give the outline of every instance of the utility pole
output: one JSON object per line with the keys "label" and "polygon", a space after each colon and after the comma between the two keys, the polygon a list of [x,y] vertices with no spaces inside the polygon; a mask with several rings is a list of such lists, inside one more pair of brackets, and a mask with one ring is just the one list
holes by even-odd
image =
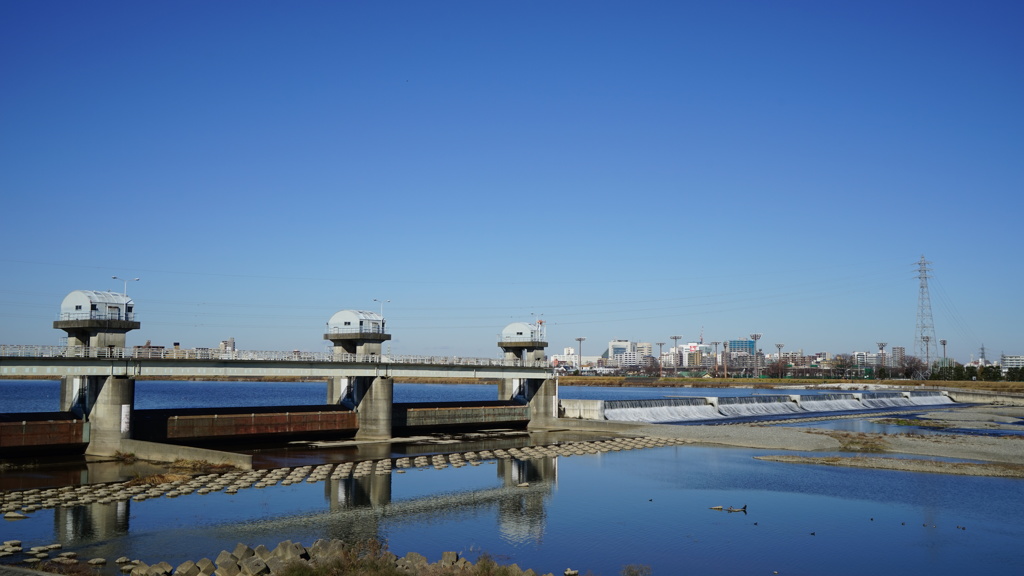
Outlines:
{"label": "utility pole", "polygon": [[578,361],[577,366],[578,370],[582,373],[582,347],[583,343],[586,339],[586,337],[576,337],[575,339],[578,343]]}

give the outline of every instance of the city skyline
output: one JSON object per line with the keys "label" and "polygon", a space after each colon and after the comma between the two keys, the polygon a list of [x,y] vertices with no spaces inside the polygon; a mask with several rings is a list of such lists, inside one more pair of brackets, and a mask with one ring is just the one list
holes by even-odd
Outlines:
{"label": "city skyline", "polygon": [[915,263],[924,255],[931,264],[935,337],[948,340],[948,356],[966,362],[984,344],[990,358],[1023,353],[1019,216],[1024,210],[1024,83],[1021,3],[823,2],[542,2],[148,3],[115,1],[93,4],[0,2],[0,68],[9,89],[0,94],[0,184],[4,196],[0,299],[0,344],[56,344],[62,333],[51,328],[63,298],[72,290],[128,290],[142,327],[128,335],[128,343],[212,347],[231,337],[246,350],[322,350],[323,325],[339,309],[384,310],[395,354],[498,356],[497,336],[508,323],[545,319],[550,350],[620,338],[667,343],[672,335],[718,341],[763,332],[761,347],[845,352],[870,349],[880,340],[913,353],[918,291]]}

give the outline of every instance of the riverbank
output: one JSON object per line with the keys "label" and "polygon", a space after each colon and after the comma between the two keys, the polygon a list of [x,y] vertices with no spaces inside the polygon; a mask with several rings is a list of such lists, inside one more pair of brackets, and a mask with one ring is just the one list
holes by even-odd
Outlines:
{"label": "riverbank", "polygon": [[[883,453],[969,460],[1012,466],[1024,466],[1024,407],[996,406],[970,406],[925,412],[921,417],[936,425],[954,428],[981,428],[1011,432],[1007,435],[987,436],[960,434],[946,434],[938,435],[849,433],[811,427],[799,428],[762,424],[743,424],[692,426],[587,420],[560,419],[557,423],[570,429],[596,431],[617,434],[633,434],[673,438],[700,445],[808,452],[851,452],[852,456],[835,456],[839,458],[852,458],[859,452]],[[881,462],[862,460],[858,463],[863,467],[912,470],[909,459],[893,461]],[[991,473],[998,468],[974,467],[959,467],[957,474],[970,473],[977,476],[1004,475]],[[956,468],[937,460],[931,471]],[[830,460],[829,465],[839,465]]]}
{"label": "riverbank", "polygon": [[624,387],[684,388],[791,389],[864,390],[877,388],[888,389],[921,389],[925,388],[970,390],[1020,394],[1024,394],[1024,382],[986,381],[891,380],[837,379],[758,378],[694,378],[658,377],[602,376],[580,376],[562,375],[558,377],[561,386]]}

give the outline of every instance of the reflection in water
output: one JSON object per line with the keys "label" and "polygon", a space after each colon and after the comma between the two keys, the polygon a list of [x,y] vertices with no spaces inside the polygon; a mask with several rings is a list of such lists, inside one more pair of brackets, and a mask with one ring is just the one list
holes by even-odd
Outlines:
{"label": "reflection in water", "polygon": [[[16,523],[0,524],[9,536],[32,546],[59,542],[82,557],[114,558],[124,555],[151,563],[165,561],[175,566],[232,549],[238,542],[271,547],[286,539],[308,545],[320,538],[381,539],[398,555],[415,550],[435,559],[445,549],[473,555],[477,551],[542,572],[559,572],[569,565],[598,574],[617,574],[624,564],[649,564],[655,574],[677,574],[681,553],[692,573],[754,573],[859,575],[881,571],[949,576],[973,573],[1019,573],[1024,567],[1018,544],[1024,536],[1024,500],[1006,496],[1020,492],[1020,480],[791,465],[753,460],[766,451],[686,446],[568,456],[488,460],[475,465],[434,469],[425,465],[400,474],[381,460],[370,474],[315,481],[207,494],[41,510]],[[750,505],[746,515],[712,512],[710,505]],[[117,567],[109,564],[101,573],[116,576]]]}
{"label": "reflection in water", "polygon": [[95,542],[103,543],[93,549],[99,554],[116,557],[121,555],[120,544],[114,544],[118,538],[128,535],[131,500],[125,500],[108,503],[94,503],[69,507],[60,507],[53,510],[54,533],[57,541],[66,547]]}

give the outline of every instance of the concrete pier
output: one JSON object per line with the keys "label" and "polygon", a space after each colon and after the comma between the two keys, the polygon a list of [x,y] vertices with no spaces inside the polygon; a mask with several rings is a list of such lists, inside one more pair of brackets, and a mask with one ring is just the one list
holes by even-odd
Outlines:
{"label": "concrete pier", "polygon": [[359,429],[356,435],[356,439],[391,439],[392,432],[393,377],[377,377],[372,379],[368,387],[361,394],[357,394],[358,402],[355,407],[359,420]]}

